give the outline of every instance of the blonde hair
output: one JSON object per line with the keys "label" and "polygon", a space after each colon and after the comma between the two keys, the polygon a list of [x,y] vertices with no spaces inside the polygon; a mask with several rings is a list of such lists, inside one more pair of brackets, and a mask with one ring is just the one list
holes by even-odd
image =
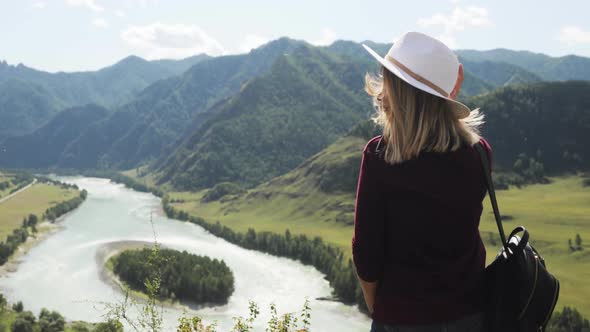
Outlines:
{"label": "blonde hair", "polygon": [[454,151],[466,144],[472,145],[480,141],[479,128],[483,123],[483,115],[478,109],[471,111],[470,115],[463,119],[458,119],[448,107],[448,101],[413,87],[382,67],[381,75],[377,76],[368,73],[365,78],[365,90],[372,98],[377,111],[372,120],[382,128],[385,147],[385,162],[395,164],[417,157],[423,151],[441,152]]}

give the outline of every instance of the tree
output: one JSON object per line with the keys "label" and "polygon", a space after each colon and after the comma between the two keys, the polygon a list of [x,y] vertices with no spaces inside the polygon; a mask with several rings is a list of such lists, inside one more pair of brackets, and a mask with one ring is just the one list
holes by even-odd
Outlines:
{"label": "tree", "polygon": [[3,294],[0,293],[0,313],[3,312],[4,312],[4,310],[7,304],[7,301]]}
{"label": "tree", "polygon": [[42,332],[59,332],[64,330],[65,325],[65,321],[63,316],[59,313],[55,311],[50,311],[44,308],[43,308],[39,316],[39,325]]}
{"label": "tree", "polygon": [[37,225],[38,221],[38,217],[34,214],[30,214],[28,217],[27,222],[27,226],[29,227],[33,227]]}
{"label": "tree", "polygon": [[24,312],[20,312],[12,323],[11,326],[11,332],[33,332],[33,328],[35,323],[35,317],[29,310]]}
{"label": "tree", "polygon": [[23,310],[23,305],[22,301],[18,301],[17,303],[13,304],[13,306],[12,307],[15,312],[22,312]]}
{"label": "tree", "polygon": [[549,332],[585,332],[590,331],[590,323],[587,319],[583,318],[579,312],[576,309],[565,306],[561,312],[555,312],[548,325],[546,331]]}
{"label": "tree", "polygon": [[582,240],[580,234],[576,234],[575,242],[576,246],[577,249],[579,250],[583,249],[582,244]]}

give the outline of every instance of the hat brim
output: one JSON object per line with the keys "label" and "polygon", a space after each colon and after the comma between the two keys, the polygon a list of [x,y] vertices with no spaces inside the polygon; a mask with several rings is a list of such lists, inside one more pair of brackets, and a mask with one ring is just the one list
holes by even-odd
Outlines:
{"label": "hat brim", "polygon": [[382,57],[367,45],[363,44],[362,45],[368,52],[371,55],[388,70],[402,80],[416,88],[428,93],[447,100],[450,109],[458,119],[466,118],[471,112],[470,108],[463,104],[455,100],[443,95],[426,85],[417,80],[393,63]]}

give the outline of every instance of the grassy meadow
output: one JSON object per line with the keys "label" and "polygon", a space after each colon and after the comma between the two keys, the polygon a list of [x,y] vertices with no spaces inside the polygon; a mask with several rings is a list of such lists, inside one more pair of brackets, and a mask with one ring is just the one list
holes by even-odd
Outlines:
{"label": "grassy meadow", "polygon": [[[521,187],[497,192],[501,213],[513,218],[504,222],[507,234],[516,226],[523,225],[529,230],[535,246],[545,258],[549,269],[560,279],[562,287],[558,309],[565,305],[574,306],[586,317],[590,316],[590,248],[586,243],[590,243],[590,187],[582,186],[583,178],[579,176],[551,178],[550,184]],[[275,188],[282,188],[281,192],[272,190],[273,184],[267,184],[265,191],[256,188],[239,197],[231,196],[209,203],[202,203],[201,198],[207,190],[192,193],[188,192],[170,192],[170,198],[179,201],[172,204],[177,208],[204,218],[210,222],[217,221],[235,230],[244,232],[253,227],[257,231],[267,231],[282,233],[287,229],[296,234],[305,234],[309,236],[320,236],[326,241],[338,246],[350,257],[350,248],[352,232],[351,223],[354,195],[346,193],[327,194],[317,189],[308,190],[304,195],[298,193],[297,180],[292,183]],[[497,238],[497,231],[490,205],[486,198],[480,229],[487,248],[488,255],[487,263],[492,261],[500,247],[492,245],[492,238]],[[580,234],[585,250],[571,252],[568,245],[568,238],[574,241],[576,234]]]}
{"label": "grassy meadow", "polygon": [[19,193],[6,201],[0,204],[0,239],[4,239],[15,229],[21,226],[24,217],[30,214],[36,214],[40,218],[46,209],[61,202],[75,197],[79,194],[77,190],[71,189],[64,189],[58,186],[42,183],[38,183],[24,191]]}

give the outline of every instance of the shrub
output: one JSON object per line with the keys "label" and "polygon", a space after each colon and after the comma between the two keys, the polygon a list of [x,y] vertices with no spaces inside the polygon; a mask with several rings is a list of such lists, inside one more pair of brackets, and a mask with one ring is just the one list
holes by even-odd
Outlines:
{"label": "shrub", "polygon": [[546,329],[547,332],[586,332],[590,331],[590,322],[582,316],[576,309],[565,306],[561,312],[555,312],[552,317]]}
{"label": "shrub", "polygon": [[27,311],[18,313],[15,319],[11,325],[11,332],[33,332],[35,321],[35,316],[29,311]]}
{"label": "shrub", "polygon": [[236,183],[228,182],[223,182],[218,184],[217,184],[212,188],[207,191],[202,198],[202,202],[209,202],[218,200],[224,196],[232,194],[240,194],[246,191]]}

